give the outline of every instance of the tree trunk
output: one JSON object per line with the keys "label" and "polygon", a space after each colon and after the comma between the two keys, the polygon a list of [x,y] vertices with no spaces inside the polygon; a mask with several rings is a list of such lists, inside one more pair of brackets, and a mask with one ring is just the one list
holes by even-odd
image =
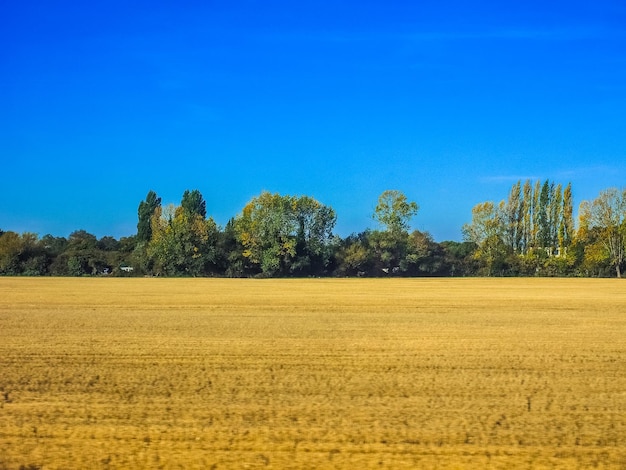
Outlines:
{"label": "tree trunk", "polygon": [[620,265],[618,262],[616,265],[616,270],[617,278],[621,278],[621,274]]}

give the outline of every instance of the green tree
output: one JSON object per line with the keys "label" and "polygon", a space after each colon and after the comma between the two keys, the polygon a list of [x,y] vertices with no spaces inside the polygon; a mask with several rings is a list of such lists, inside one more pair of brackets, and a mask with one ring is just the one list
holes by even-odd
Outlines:
{"label": "green tree", "polygon": [[475,252],[476,259],[482,262],[485,266],[489,275],[493,275],[501,272],[506,260],[508,253],[507,248],[502,239],[503,229],[503,224],[501,218],[501,213],[496,207],[493,202],[488,201],[483,203],[477,204],[472,210],[472,222],[464,225],[462,229],[463,233],[464,239],[477,245],[477,249]]}
{"label": "green tree", "polygon": [[559,231],[560,235],[559,239],[560,247],[560,252],[567,255],[567,250],[571,245],[574,239],[573,205],[572,187],[571,183],[568,183],[563,192],[563,211],[561,225]]}
{"label": "green tree", "polygon": [[504,225],[503,230],[503,236],[505,244],[511,248],[516,253],[521,251],[523,234],[523,203],[521,189],[521,181],[513,185],[509,194],[506,204],[503,205],[502,216],[502,220]]}
{"label": "green tree", "polygon": [[73,232],[69,235],[67,247],[64,254],[67,258],[68,274],[74,276],[80,276],[88,274],[95,274],[101,272],[108,264],[106,257],[102,251],[97,248],[97,240],[96,236],[83,230],[78,230]]}
{"label": "green tree", "polygon": [[374,253],[376,268],[385,274],[402,271],[406,271],[411,263],[406,260],[408,253],[410,220],[417,214],[419,207],[416,202],[408,201],[406,197],[400,190],[386,190],[379,197],[372,217],[383,227],[383,231],[373,231],[370,235],[370,246]]}
{"label": "green tree", "polygon": [[69,274],[68,271],[67,258],[66,251],[68,243],[67,239],[63,237],[55,237],[47,233],[40,241],[40,243],[49,259],[49,263],[48,270],[50,275],[57,276],[64,276]]}
{"label": "green tree", "polygon": [[338,254],[339,262],[338,272],[342,275],[358,275],[367,271],[370,263],[370,252],[365,241],[355,235],[346,239]]}
{"label": "green tree", "polygon": [[532,249],[537,249],[541,248],[540,235],[540,229],[542,222],[541,210],[540,197],[542,190],[542,185],[540,180],[536,180],[533,190],[532,203],[532,221],[531,242]]}
{"label": "green tree", "polygon": [[404,270],[409,266],[405,261],[408,250],[408,232],[404,231],[382,231],[374,230],[369,233],[369,247],[372,252],[372,259],[377,275],[395,273],[397,274],[400,269]]}
{"label": "green tree", "polygon": [[168,206],[164,208],[157,208],[152,219],[152,239],[149,243],[147,253],[154,262],[156,270],[170,276],[201,276],[210,271],[215,264],[217,259],[216,249],[218,234],[217,226],[212,218],[204,220],[200,214],[192,213],[181,207]]}
{"label": "green tree", "polygon": [[5,275],[15,275],[19,274],[21,269],[20,264],[20,258],[23,248],[23,244],[19,234],[11,231],[7,231],[0,235],[0,274]]}
{"label": "green tree", "polygon": [[199,190],[195,189],[191,191],[186,190],[183,195],[181,202],[181,207],[190,214],[195,214],[199,216],[203,219],[205,219],[207,214],[206,203],[202,195]]}
{"label": "green tree", "polygon": [[69,235],[67,250],[79,251],[90,250],[96,248],[97,243],[97,239],[94,234],[89,233],[84,230],[78,230],[73,232]]}
{"label": "green tree", "polygon": [[394,233],[408,232],[410,225],[410,220],[417,214],[419,207],[416,202],[408,201],[406,197],[401,191],[395,190],[386,190],[379,196],[377,204],[374,211],[373,218],[378,222],[383,225],[385,230]]}
{"label": "green tree", "polygon": [[132,253],[137,245],[137,236],[133,235],[126,237],[121,237],[118,244],[118,250],[124,253]]}
{"label": "green tree", "polygon": [[147,195],[145,201],[141,201],[138,208],[137,240],[138,243],[145,243],[149,242],[152,236],[151,219],[156,209],[161,206],[161,199],[154,191],[150,190]]}
{"label": "green tree", "polygon": [[268,275],[285,274],[296,253],[296,242],[295,235],[297,228],[297,224],[292,212],[292,206],[295,202],[291,196],[282,196],[277,193],[273,194],[264,191],[258,196],[252,199],[244,208],[241,215],[236,219],[236,229],[238,238],[244,249],[243,255],[251,264],[259,267],[262,272]]}
{"label": "green tree", "polygon": [[542,186],[539,197],[539,204],[537,208],[538,215],[537,219],[538,223],[538,240],[541,248],[545,249],[551,245],[551,235],[549,215],[549,209],[552,192],[550,188],[550,183],[547,179]]}
{"label": "green tree", "polygon": [[46,274],[49,263],[49,259],[36,234],[27,232],[20,234],[10,231],[0,233],[0,275],[22,275],[33,276]]}
{"label": "green tree", "polygon": [[302,196],[297,198],[292,206],[297,225],[296,242],[296,258],[291,267],[291,271],[298,274],[322,274],[328,265],[332,254],[333,231],[336,221],[336,213],[331,207],[327,206],[308,196]]}
{"label": "green tree", "polygon": [[242,253],[250,268],[256,268],[266,275],[307,274],[313,269],[320,269],[329,261],[329,247],[336,218],[334,210],[309,197],[283,196],[277,193],[273,194],[264,191],[248,203],[235,221],[235,231],[243,249]]}
{"label": "green tree", "polygon": [[399,267],[401,271],[413,275],[423,276],[442,275],[446,270],[445,253],[442,246],[434,241],[431,235],[427,232],[423,232],[416,230],[409,235],[408,239],[406,256],[401,262]]}
{"label": "green tree", "polygon": [[236,225],[235,218],[231,218],[227,223],[223,231],[219,232],[218,244],[217,245],[218,269],[229,277],[243,277],[246,273],[246,259],[243,255],[243,248],[237,236]]}
{"label": "green tree", "polygon": [[558,252],[560,246],[559,239],[559,232],[560,228],[563,224],[563,190],[561,184],[554,185],[554,182],[551,186],[552,191],[552,195],[550,200],[549,213],[550,237],[549,254],[551,256]]}
{"label": "green tree", "polygon": [[444,241],[439,244],[442,249],[444,254],[447,273],[451,276],[467,276],[477,274],[476,263],[476,258],[474,254],[477,248],[475,243],[467,241],[462,242],[450,241]]}
{"label": "green tree", "polygon": [[21,234],[24,247],[22,263],[22,274],[29,276],[39,276],[48,274],[49,267],[51,259],[44,246],[36,234],[32,233]]}
{"label": "green tree", "polygon": [[522,239],[522,245],[521,254],[527,254],[534,245],[533,234],[533,213],[534,209],[533,200],[533,188],[530,180],[526,180],[523,187],[523,199],[522,210],[523,214],[521,218],[523,220]]}
{"label": "green tree", "polygon": [[113,237],[109,236],[105,236],[97,241],[96,246],[99,249],[105,251],[116,251],[120,248],[120,243]]}

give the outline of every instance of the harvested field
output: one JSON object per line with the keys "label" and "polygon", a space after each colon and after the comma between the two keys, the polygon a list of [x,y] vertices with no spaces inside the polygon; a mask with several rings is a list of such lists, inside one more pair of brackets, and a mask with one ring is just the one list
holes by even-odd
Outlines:
{"label": "harvested field", "polygon": [[617,280],[569,279],[374,279],[248,280],[212,279],[0,278],[0,470],[26,468],[62,469],[75,468],[351,468],[626,468],[626,282]]}

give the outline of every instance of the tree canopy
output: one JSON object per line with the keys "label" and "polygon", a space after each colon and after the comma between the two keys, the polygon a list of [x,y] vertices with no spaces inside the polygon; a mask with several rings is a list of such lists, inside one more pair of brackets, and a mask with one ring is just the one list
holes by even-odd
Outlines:
{"label": "tree canopy", "polygon": [[301,273],[312,270],[323,271],[329,261],[330,253],[328,249],[336,219],[334,210],[307,196],[297,197],[264,192],[252,199],[244,208],[240,216],[235,219],[235,228],[238,239],[243,248],[243,254],[252,269],[257,268],[266,275],[284,275],[296,272]]}
{"label": "tree canopy", "polygon": [[496,276],[622,276],[626,262],[626,189],[611,188],[601,191],[596,199],[580,202],[576,224],[573,213],[573,189],[571,184],[528,180],[516,182],[501,202],[483,201],[473,207],[470,221],[461,228],[465,242],[448,241],[438,242],[427,232],[409,229],[420,207],[399,190],[387,190],[380,194],[372,216],[379,226],[342,238],[333,232],[338,218],[334,209],[309,196],[282,195],[265,191],[253,198],[222,228],[207,213],[207,204],[199,190],[185,190],[179,203],[162,206],[160,197],[151,189],[137,208],[137,234],[118,239],[108,236],[98,238],[84,230],[75,230],[66,238],[0,230],[0,275],[47,275],[66,276],[105,275],[226,276],[427,276],[489,275]]}

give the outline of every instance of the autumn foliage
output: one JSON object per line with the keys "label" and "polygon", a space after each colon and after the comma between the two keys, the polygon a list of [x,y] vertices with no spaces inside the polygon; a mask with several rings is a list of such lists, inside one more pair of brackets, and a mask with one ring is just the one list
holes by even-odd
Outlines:
{"label": "autumn foliage", "polygon": [[478,202],[473,208],[470,221],[461,228],[465,241],[435,241],[427,231],[411,230],[411,220],[417,215],[419,206],[397,190],[385,190],[379,197],[372,216],[378,226],[342,238],[333,232],[338,217],[333,208],[310,197],[264,192],[250,200],[238,214],[221,227],[207,212],[206,202],[198,190],[184,192],[180,205],[161,205],[161,199],[151,190],[138,207],[137,234],[117,240],[111,237],[99,239],[83,230],[74,231],[68,238],[28,233],[0,232],[0,275],[54,275],[58,276],[119,275],[262,277],[359,276],[376,277],[401,276],[548,276],[621,277],[626,261],[626,190],[606,189],[594,201],[581,201],[576,224],[572,186],[548,181],[527,181],[513,184],[506,200]]}

